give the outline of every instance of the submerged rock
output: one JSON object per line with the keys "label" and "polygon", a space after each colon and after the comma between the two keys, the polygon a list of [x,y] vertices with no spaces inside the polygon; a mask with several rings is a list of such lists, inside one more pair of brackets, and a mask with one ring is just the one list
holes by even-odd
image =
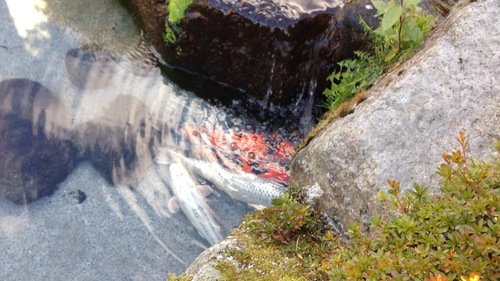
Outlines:
{"label": "submerged rock", "polygon": [[150,2],[142,0],[127,1],[138,16],[148,37],[166,60],[172,64],[242,90],[247,94],[256,99],[266,108],[270,108],[274,105],[291,106],[298,117],[304,112],[311,114],[313,102],[327,85],[326,78],[336,66],[336,63],[352,55],[354,50],[361,49],[368,44],[358,20],[360,16],[371,22],[374,11],[367,0],[355,1],[323,1],[319,0],[305,1],[235,1],[219,0],[208,1],[196,0],[189,6],[180,22],[175,25],[169,24],[175,35],[175,43],[165,45],[163,38],[167,7],[163,1],[156,1],[152,8]]}
{"label": "submerged rock", "polygon": [[70,140],[70,119],[62,106],[49,90],[39,83],[26,79],[11,79],[0,82],[0,156],[0,193],[9,200],[17,204],[26,204],[40,197],[52,194],[57,187],[58,183],[62,182],[74,167],[76,156],[76,150]]}
{"label": "submerged rock", "polygon": [[133,96],[125,95],[120,95],[109,107],[102,116],[80,125],[75,128],[75,142],[79,149],[85,152],[93,165],[106,180],[112,184],[128,186],[137,186],[146,170],[152,165],[152,153],[150,147],[153,141],[154,130],[152,119],[149,113],[149,108],[141,101]]}
{"label": "submerged rock", "polygon": [[465,130],[470,143],[470,156],[480,158],[493,154],[493,139],[500,140],[500,38],[499,1],[486,0],[471,4],[449,15],[427,40],[424,47],[411,59],[388,75],[368,92],[369,98],[358,106],[353,113],[332,122],[296,156],[291,165],[291,185],[306,186],[319,185],[324,193],[316,202],[322,210],[345,226],[355,223],[368,226],[370,217],[385,212],[378,200],[377,192],[388,189],[387,179],[400,180],[403,191],[412,188],[414,183],[429,185],[432,192],[438,192],[436,188],[439,177],[435,170],[442,161],[441,154],[460,147],[456,139],[460,130]]}

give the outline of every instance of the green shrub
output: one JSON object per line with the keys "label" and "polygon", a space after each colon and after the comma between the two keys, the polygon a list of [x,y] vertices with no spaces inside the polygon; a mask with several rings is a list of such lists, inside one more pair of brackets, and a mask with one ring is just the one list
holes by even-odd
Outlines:
{"label": "green shrub", "polygon": [[439,167],[438,172],[442,177],[440,184],[442,193],[431,197],[424,186],[415,186],[414,190],[401,194],[399,182],[390,180],[390,196],[381,192],[381,198],[394,210],[398,212],[398,216],[383,219],[375,218],[372,223],[371,233],[367,234],[361,232],[358,226],[349,227],[350,239],[349,247],[342,247],[331,260],[331,276],[333,280],[459,280],[463,275],[463,280],[469,280],[466,276],[473,274],[469,278],[480,276],[486,280],[497,280],[500,276],[500,228],[498,224],[498,218],[500,214],[500,162],[498,158],[491,164],[483,162],[468,161],[466,155],[467,141],[462,131],[458,139],[462,148],[449,154],[443,154],[444,163]]}
{"label": "green shrub", "polygon": [[185,11],[189,6],[192,2],[194,0],[169,0],[168,9],[168,22],[172,24],[177,24],[184,16]]}
{"label": "green shrub", "polygon": [[382,38],[384,43],[384,47],[386,54],[384,61],[388,62],[395,58],[401,51],[407,51],[419,46],[423,41],[425,34],[429,32],[433,25],[433,21],[431,17],[425,14],[421,8],[417,6],[422,0],[400,0],[400,2],[396,2],[392,0],[388,2],[371,0],[377,11],[375,16],[380,18],[380,24],[373,32]]}
{"label": "green shrub", "polygon": [[328,277],[320,267],[328,256],[328,251],[336,240],[330,226],[326,223],[322,214],[303,202],[303,195],[297,187],[290,187],[288,192],[282,198],[274,200],[273,205],[261,211],[250,213],[233,233],[244,245],[244,251],[230,251],[226,254],[238,261],[238,268],[228,263],[221,264],[217,267],[222,273],[224,280],[324,280]]}

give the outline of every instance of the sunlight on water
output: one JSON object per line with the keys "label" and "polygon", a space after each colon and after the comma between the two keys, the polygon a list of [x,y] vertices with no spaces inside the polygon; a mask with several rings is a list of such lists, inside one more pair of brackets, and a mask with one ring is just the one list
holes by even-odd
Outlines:
{"label": "sunlight on water", "polygon": [[[8,6],[9,12],[13,19],[17,30],[19,35],[25,38],[28,36],[28,32],[34,30],[42,23],[47,22],[47,16],[40,11],[46,7],[45,1],[41,0],[5,0]],[[43,37],[48,37],[48,33],[44,31],[40,31],[37,35]]]}
{"label": "sunlight on water", "polygon": [[[48,21],[47,16],[41,11],[47,6],[44,0],[5,0],[10,14],[14,22],[18,35],[24,38],[33,37],[40,39],[47,38],[51,35],[45,30],[40,28],[40,25]],[[35,55],[39,53],[39,51],[28,44],[28,49]]]}
{"label": "sunlight on water", "polygon": [[255,21],[264,22],[273,26],[280,26],[284,27],[297,22],[306,15],[311,15],[323,13],[341,7],[348,1],[344,0],[270,0],[266,1],[254,0],[237,1],[217,0],[213,0],[217,5],[222,7],[229,6],[236,11]]}

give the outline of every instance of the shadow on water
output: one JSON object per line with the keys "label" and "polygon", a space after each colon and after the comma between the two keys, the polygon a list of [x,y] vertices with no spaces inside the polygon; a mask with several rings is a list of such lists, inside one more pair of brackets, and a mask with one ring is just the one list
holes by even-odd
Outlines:
{"label": "shadow on water", "polygon": [[[203,82],[190,76],[169,73],[175,83],[163,76],[152,53],[133,27],[135,36],[123,35],[101,39],[85,32],[99,30],[99,25],[86,29],[84,20],[95,21],[94,14],[107,13],[110,19],[117,6],[93,6],[97,1],[82,1],[71,7],[66,6],[70,1],[28,1],[0,0],[0,57],[2,64],[0,71],[0,152],[3,156],[0,160],[0,259],[0,280],[26,280],[34,276],[41,280],[165,280],[167,271],[179,273],[208,245],[203,232],[207,226],[193,224],[185,210],[176,213],[170,204],[174,195],[169,182],[165,182],[154,159],[158,147],[166,147],[185,156],[209,161],[213,165],[235,169],[286,182],[288,155],[294,147],[285,137],[288,132],[269,121],[262,123],[242,102],[230,99],[206,101],[197,97],[192,91],[211,97],[210,91],[224,91],[228,88]],[[215,192],[204,199],[212,210],[223,235],[227,235],[250,209],[245,203],[236,201],[213,185]],[[28,14],[31,3],[35,3],[27,28],[21,29],[18,14]],[[62,21],[78,15],[78,24]],[[203,184],[212,184],[205,179],[192,176]],[[116,26],[105,29],[113,34]],[[71,11],[71,16],[60,11]],[[33,19],[40,20],[33,26]],[[14,8],[15,3],[24,4]],[[112,42],[123,40],[116,45]]]}

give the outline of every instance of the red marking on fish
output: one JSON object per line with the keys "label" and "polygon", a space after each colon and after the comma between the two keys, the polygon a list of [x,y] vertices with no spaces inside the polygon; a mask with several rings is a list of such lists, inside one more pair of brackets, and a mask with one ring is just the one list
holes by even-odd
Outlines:
{"label": "red marking on fish", "polygon": [[210,131],[203,128],[196,128],[184,127],[184,133],[191,144],[193,153],[206,159],[216,159],[228,168],[241,170],[248,173],[253,173],[263,178],[276,180],[285,183],[289,181],[289,175],[286,165],[290,160],[294,150],[294,146],[290,141],[282,139],[277,133],[267,134],[257,134],[243,131],[235,132],[228,132],[221,130],[214,130]]}

